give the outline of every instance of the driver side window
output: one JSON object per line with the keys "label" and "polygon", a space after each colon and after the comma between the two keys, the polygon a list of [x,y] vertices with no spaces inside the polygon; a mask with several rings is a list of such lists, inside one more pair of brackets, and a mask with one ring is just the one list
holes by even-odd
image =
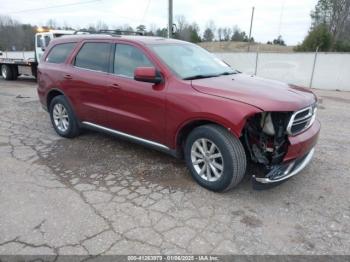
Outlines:
{"label": "driver side window", "polygon": [[134,76],[134,72],[135,68],[140,67],[154,67],[151,61],[144,55],[142,51],[135,47],[130,45],[124,44],[117,44],[115,49],[114,62],[114,74],[128,77],[133,78]]}

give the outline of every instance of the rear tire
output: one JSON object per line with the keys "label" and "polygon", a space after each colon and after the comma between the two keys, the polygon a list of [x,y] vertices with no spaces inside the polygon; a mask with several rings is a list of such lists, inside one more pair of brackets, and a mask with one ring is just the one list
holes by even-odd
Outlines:
{"label": "rear tire", "polygon": [[31,72],[35,79],[37,79],[37,65],[32,65],[31,68]]}
{"label": "rear tire", "polygon": [[4,79],[10,81],[10,80],[14,80],[14,72],[11,66],[9,65],[3,64],[1,67],[1,74]]}
{"label": "rear tire", "polygon": [[72,138],[78,136],[80,132],[79,124],[77,119],[67,99],[62,94],[53,98],[49,106],[49,111],[52,124],[57,134],[63,137]]}
{"label": "rear tire", "polygon": [[212,191],[219,192],[225,191],[233,188],[239,184],[243,178],[246,170],[246,157],[244,149],[239,139],[235,137],[226,129],[217,125],[211,124],[195,128],[188,136],[185,145],[185,159],[192,176],[198,184]]}
{"label": "rear tire", "polygon": [[12,75],[12,80],[17,80],[19,75],[18,66],[14,66],[16,65],[12,66],[12,71],[13,77]]}

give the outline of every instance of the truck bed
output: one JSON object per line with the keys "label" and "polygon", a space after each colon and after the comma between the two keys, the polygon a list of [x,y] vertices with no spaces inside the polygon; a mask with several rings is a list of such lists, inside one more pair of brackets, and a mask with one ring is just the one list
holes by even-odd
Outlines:
{"label": "truck bed", "polygon": [[23,66],[31,66],[31,65],[36,63],[34,51],[27,51],[25,52],[2,52],[2,54],[0,56],[0,64],[5,64]]}
{"label": "truck bed", "polygon": [[34,51],[2,51],[2,55],[0,55],[0,59],[6,59],[27,60],[32,60],[35,58],[35,54]]}

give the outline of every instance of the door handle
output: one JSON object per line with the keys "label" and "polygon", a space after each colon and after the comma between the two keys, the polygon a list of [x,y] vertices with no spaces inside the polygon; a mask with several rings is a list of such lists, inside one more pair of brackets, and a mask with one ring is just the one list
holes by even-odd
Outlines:
{"label": "door handle", "polygon": [[72,79],[72,76],[69,74],[65,74],[64,77],[66,79]]}

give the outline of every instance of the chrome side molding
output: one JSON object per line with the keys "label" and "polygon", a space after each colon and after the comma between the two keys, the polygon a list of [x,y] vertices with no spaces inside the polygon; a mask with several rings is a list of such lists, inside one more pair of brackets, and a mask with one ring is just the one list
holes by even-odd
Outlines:
{"label": "chrome side molding", "polygon": [[82,124],[93,128],[97,129],[119,136],[124,137],[128,139],[133,140],[137,142],[143,143],[151,146],[156,147],[163,150],[170,151],[170,148],[162,144],[152,141],[145,139],[132,135],[119,131],[102,126],[89,122],[83,121]]}

